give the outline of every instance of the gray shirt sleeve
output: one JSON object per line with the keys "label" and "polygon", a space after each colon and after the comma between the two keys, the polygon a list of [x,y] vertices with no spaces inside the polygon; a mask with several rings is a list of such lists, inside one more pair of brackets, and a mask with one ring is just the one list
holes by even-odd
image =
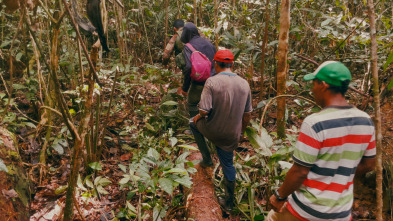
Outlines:
{"label": "gray shirt sleeve", "polygon": [[206,82],[202,92],[200,101],[198,105],[199,109],[205,111],[209,113],[213,107],[212,106],[212,93],[211,80],[210,82],[209,79]]}

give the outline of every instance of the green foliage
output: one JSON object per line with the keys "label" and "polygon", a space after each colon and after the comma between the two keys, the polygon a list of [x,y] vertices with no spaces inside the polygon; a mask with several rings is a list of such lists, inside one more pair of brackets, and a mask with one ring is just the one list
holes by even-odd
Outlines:
{"label": "green foliage", "polygon": [[[143,201],[150,205],[148,209],[153,208],[153,216],[158,220],[164,217],[168,208],[168,202],[165,201],[165,193],[172,197],[175,189],[180,185],[190,188],[192,184],[190,174],[197,172],[193,167],[194,164],[186,159],[190,152],[186,151],[177,156],[180,150],[180,146],[170,145],[172,146],[159,146],[163,143],[159,139],[152,137],[147,137],[140,133],[141,138],[148,141],[142,144],[144,151],[139,154],[137,158],[134,157],[132,162],[127,166],[119,164],[119,168],[124,172],[123,177],[119,182],[121,189],[128,188],[127,199],[132,201],[137,196],[142,197]],[[122,213],[117,215],[118,218],[125,217],[132,217],[134,213],[128,206],[122,210]],[[175,140],[171,136],[172,132],[171,129],[166,133],[171,137],[162,136],[166,141]],[[149,212],[143,209],[142,213]]]}
{"label": "green foliage", "polygon": [[261,220],[267,210],[260,204],[256,195],[263,194],[263,198],[268,199],[270,192],[278,187],[283,180],[287,172],[292,165],[291,159],[290,157],[293,151],[296,140],[297,129],[294,127],[288,131],[286,140],[278,140],[274,132],[270,134],[263,128],[260,136],[258,131],[259,127],[256,122],[252,122],[252,127],[246,128],[246,134],[249,139],[253,149],[251,152],[244,155],[238,154],[236,155],[235,166],[238,176],[238,181],[241,185],[237,185],[236,195],[237,209],[250,220]]}

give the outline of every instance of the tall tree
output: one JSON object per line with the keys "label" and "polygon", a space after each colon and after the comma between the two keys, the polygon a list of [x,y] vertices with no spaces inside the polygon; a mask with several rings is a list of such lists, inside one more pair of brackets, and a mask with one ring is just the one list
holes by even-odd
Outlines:
{"label": "tall tree", "polygon": [[268,39],[269,21],[270,20],[269,9],[269,0],[266,1],[265,18],[265,25],[263,41],[261,51],[261,70],[260,75],[261,73],[260,88],[260,100],[263,100],[264,94],[264,79],[265,65],[265,61],[266,47]]}
{"label": "tall tree", "polygon": [[[282,0],[281,4],[280,25],[279,34],[278,57],[277,72],[277,97],[286,93],[286,85],[287,69],[288,71],[287,64],[288,44],[290,21],[290,0]],[[285,98],[278,98],[277,115],[277,128],[278,136],[282,138],[285,137],[285,113],[286,107]]]}
{"label": "tall tree", "polygon": [[195,0],[193,1],[194,13],[194,23],[197,27],[197,0]]}
{"label": "tall tree", "polygon": [[217,31],[218,25],[218,5],[217,0],[214,0],[214,20],[215,36],[215,45],[217,51],[218,49],[218,29]]}
{"label": "tall tree", "polygon": [[165,48],[167,44],[168,28],[168,10],[169,0],[165,0],[165,37],[164,42],[164,46]]}
{"label": "tall tree", "polygon": [[376,160],[377,186],[376,190],[377,196],[377,211],[376,220],[381,221],[383,220],[383,191],[382,184],[383,180],[382,169],[382,135],[381,131],[382,129],[381,120],[380,97],[378,77],[378,66],[377,49],[376,30],[375,13],[373,0],[367,0],[368,12],[370,20],[370,26],[371,48],[371,52],[372,72],[374,100],[375,117],[374,121],[376,126],[376,145],[377,151]]}

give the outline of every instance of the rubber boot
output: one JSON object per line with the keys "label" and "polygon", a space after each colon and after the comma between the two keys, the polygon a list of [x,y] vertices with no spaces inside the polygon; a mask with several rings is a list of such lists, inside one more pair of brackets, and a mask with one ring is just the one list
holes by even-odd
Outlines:
{"label": "rubber boot", "polygon": [[223,181],[225,195],[223,196],[225,197],[219,197],[218,201],[220,205],[224,211],[230,213],[233,209],[234,199],[235,185],[235,181],[228,181],[225,177]]}
{"label": "rubber boot", "polygon": [[212,167],[213,166],[213,162],[211,157],[210,152],[207,146],[208,145],[198,145],[198,147],[202,155],[202,159],[203,158],[201,162],[200,161],[200,166],[204,168],[208,167]]}
{"label": "rubber boot", "polygon": [[208,146],[204,137],[198,130],[196,126],[192,121],[190,124],[190,128],[193,134],[198,147],[202,155],[203,159],[200,163],[200,166],[204,168],[213,166],[213,163]]}

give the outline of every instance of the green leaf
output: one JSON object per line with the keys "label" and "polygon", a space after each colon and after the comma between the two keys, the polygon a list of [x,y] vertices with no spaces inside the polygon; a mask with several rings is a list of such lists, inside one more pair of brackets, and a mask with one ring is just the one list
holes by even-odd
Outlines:
{"label": "green leaf", "polygon": [[118,134],[121,136],[125,136],[129,134],[128,131],[124,130],[125,131],[122,131]]}
{"label": "green leaf", "polygon": [[[246,134],[252,146],[257,149],[261,150],[263,151],[259,153],[263,155],[264,156],[271,156],[272,154],[270,150],[265,142],[269,142],[270,145],[270,141],[266,141],[264,142],[263,138],[252,128],[248,127],[246,130]],[[269,135],[270,139],[272,138]],[[271,143],[272,145],[272,140]]]}
{"label": "green leaf", "polygon": [[94,183],[97,187],[99,185],[103,186],[106,186],[112,183],[109,179],[101,177],[102,176],[98,176],[94,181]]}
{"label": "green leaf", "polygon": [[390,82],[388,86],[388,90],[390,90],[393,86],[393,78],[391,82]]}
{"label": "green leaf", "polygon": [[117,165],[119,166],[121,170],[125,173],[127,172],[127,167],[121,164]]}
{"label": "green leaf", "polygon": [[25,122],[24,124],[29,127],[32,128],[36,128],[36,127],[33,123],[29,122]]}
{"label": "green leaf", "polygon": [[186,159],[190,153],[191,152],[185,152],[179,156],[176,160],[176,164],[178,164],[183,163],[187,161]]}
{"label": "green leaf", "polygon": [[97,186],[97,191],[102,194],[107,195],[105,194],[109,194],[104,188],[103,186]]}
{"label": "green leaf", "polygon": [[0,160],[0,171],[3,171],[7,173],[8,171],[8,170],[3,160],[1,158]]}
{"label": "green leaf", "polygon": [[187,187],[187,188],[191,188],[192,184],[193,184],[190,177],[181,177],[183,178],[178,178],[174,180],[176,182]]}
{"label": "green leaf", "polygon": [[83,185],[80,175],[79,173],[78,175],[77,186],[81,189],[85,191],[87,191],[87,190]]}
{"label": "green leaf", "polygon": [[7,40],[9,41],[3,41],[0,47],[1,48],[3,48],[7,46],[11,43],[11,40]]}
{"label": "green leaf", "polygon": [[158,182],[163,190],[169,194],[172,195],[173,191],[173,181],[167,178],[160,178],[158,181]]}
{"label": "green leaf", "polygon": [[190,145],[179,145],[179,147],[181,147],[192,150],[198,151],[199,150],[195,147]]}
{"label": "green leaf", "polygon": [[384,65],[383,66],[384,72],[386,70],[389,65],[393,62],[393,50],[392,50],[389,55]]}
{"label": "green leaf", "polygon": [[89,166],[91,168],[94,170],[100,170],[98,171],[102,170],[102,167],[100,163],[98,162],[92,162],[94,163],[90,163]]}
{"label": "green leaf", "polygon": [[57,152],[61,155],[64,154],[64,149],[63,148],[59,143],[55,142],[51,147]]}
{"label": "green leaf", "polygon": [[173,147],[177,144],[178,140],[176,137],[170,137],[169,139],[171,147]]}
{"label": "green leaf", "polygon": [[282,169],[290,169],[291,168],[293,164],[290,163],[285,161],[280,161],[278,162]]}
{"label": "green leaf", "polygon": [[169,170],[164,172],[165,173],[178,173],[186,175],[188,175],[188,174],[186,170],[181,168],[173,168]]}
{"label": "green leaf", "polygon": [[68,187],[67,184],[66,186],[62,186],[58,187],[55,191],[55,194],[58,195],[64,192]]}
{"label": "green leaf", "polygon": [[178,103],[174,101],[167,101],[162,104],[163,105],[171,106],[178,105]]}
{"label": "green leaf", "polygon": [[156,221],[161,221],[162,219],[163,216],[164,218],[166,214],[166,210],[163,208],[158,204],[154,207],[153,212],[153,220]]}
{"label": "green leaf", "polygon": [[156,131],[154,127],[150,124],[146,122],[145,125],[147,129],[153,131],[153,132]]}
{"label": "green leaf", "polygon": [[85,181],[86,185],[91,188],[94,188],[94,185],[88,177]]}
{"label": "green leaf", "polygon": [[28,88],[26,86],[19,84],[13,84],[13,88],[16,90],[24,89]]}
{"label": "green leaf", "polygon": [[20,60],[23,55],[23,54],[24,53],[20,52],[15,56],[17,57],[15,57],[17,61],[21,61]]}
{"label": "green leaf", "polygon": [[158,159],[159,161],[160,155],[157,151],[156,149],[150,148],[148,151],[147,156],[150,157],[151,157],[157,161]]}
{"label": "green leaf", "polygon": [[127,175],[126,177],[122,178],[119,182],[120,185],[123,185],[129,182],[130,178],[131,177]]}

